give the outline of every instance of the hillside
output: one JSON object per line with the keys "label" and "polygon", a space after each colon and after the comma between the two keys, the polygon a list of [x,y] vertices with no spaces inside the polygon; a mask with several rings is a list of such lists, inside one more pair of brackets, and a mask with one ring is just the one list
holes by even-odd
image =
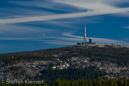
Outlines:
{"label": "hillside", "polygon": [[[50,71],[48,72],[54,75],[54,71],[61,73],[58,71],[62,70],[66,71],[66,69],[70,69],[70,71],[74,71],[71,69],[78,69],[82,70],[86,69],[86,71],[90,71],[88,72],[94,71],[91,75],[95,74],[96,76],[96,78],[99,77],[106,77],[111,78],[120,77],[124,77],[128,78],[129,72],[129,47],[122,46],[118,45],[113,45],[95,44],[91,44],[84,46],[85,45],[70,46],[61,48],[49,49],[36,51],[24,52],[12,53],[4,54],[0,54],[0,67],[1,73],[0,79],[4,78],[9,79],[7,78],[13,79],[17,78],[24,79],[31,77],[34,79],[38,79],[40,75],[42,79],[46,79],[41,76],[43,72],[44,72],[45,75],[44,76],[48,77],[47,75],[50,75],[49,73],[44,71],[47,71],[49,68]],[[87,77],[79,77],[81,78],[85,78]],[[99,70],[99,75],[96,75],[98,73]],[[57,78],[58,77],[53,76],[53,77]],[[83,76],[83,72],[82,71],[82,76]],[[79,73],[75,73],[75,75],[77,74]],[[6,76],[6,77],[4,76],[5,74]],[[70,77],[68,76],[67,76],[68,78]]]}

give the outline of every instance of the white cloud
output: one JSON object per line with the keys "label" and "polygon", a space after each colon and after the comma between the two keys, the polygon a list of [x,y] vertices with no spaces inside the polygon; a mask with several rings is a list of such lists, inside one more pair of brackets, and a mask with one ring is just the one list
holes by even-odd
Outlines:
{"label": "white cloud", "polygon": [[11,3],[24,6],[35,7],[46,8],[60,11],[63,11],[70,12],[74,10],[70,10],[70,8],[63,7],[65,6],[62,4],[54,3],[53,0],[45,0],[47,1],[43,0],[38,0],[40,1],[37,0],[35,1],[9,1],[9,3]]}
{"label": "white cloud", "polygon": [[[47,37],[49,38],[56,39],[54,40],[46,40],[45,42],[52,44],[66,45],[67,45],[67,42],[69,46],[71,44],[72,45],[76,45],[77,42],[83,42],[83,37],[81,36],[72,35],[71,33],[64,33],[61,35],[68,36],[66,37]],[[91,38],[92,38],[94,43],[95,42],[98,44],[115,44],[120,45],[129,46],[129,43],[122,41],[110,39],[102,38],[98,38],[90,37]],[[88,39],[89,37],[87,37],[87,41]]]}
{"label": "white cloud", "polygon": [[55,30],[46,28],[42,28],[33,26],[29,26],[23,25],[25,26],[21,25],[1,25],[0,28],[0,34],[3,35],[10,35],[8,34],[13,35],[15,34],[20,35],[24,35],[22,34],[26,35],[24,34],[29,34],[29,35],[33,33],[33,34],[36,33],[42,33],[40,32],[44,33],[49,32],[49,33],[58,32]]}
{"label": "white cloud", "polygon": [[[39,41],[43,41],[43,42],[55,45],[76,45],[78,41],[79,42],[82,42],[83,41],[83,37],[75,38],[61,37],[49,37],[55,40],[41,40]],[[91,38],[92,38],[94,43],[95,42],[98,44],[115,44],[120,45],[129,46],[129,43],[122,41],[109,39],[101,38],[96,38],[90,37]],[[87,41],[88,39],[89,37],[87,37]]]}
{"label": "white cloud", "polygon": [[37,41],[43,39],[48,35],[52,35],[58,32],[60,32],[54,29],[42,28],[41,27],[29,26],[23,25],[25,26],[21,25],[1,25],[0,30],[0,40],[28,40]]}
{"label": "white cloud", "polygon": [[102,3],[104,1],[98,0],[78,0],[80,1],[76,0],[54,0],[55,2],[60,3],[71,5],[77,7],[86,9],[95,10],[108,10],[111,9],[109,10],[115,9],[115,7]]}
{"label": "white cloud", "polygon": [[47,43],[55,45],[75,45],[75,42],[71,41],[59,40],[42,40],[43,43]]}
{"label": "white cloud", "polygon": [[66,27],[72,29],[79,29],[75,27],[68,24],[74,23],[76,22],[67,22],[55,21],[49,21],[50,24],[54,24],[54,25]]}
{"label": "white cloud", "polygon": [[129,29],[129,26],[127,26],[125,27],[122,28]]}
{"label": "white cloud", "polygon": [[123,41],[110,39],[102,38],[91,38],[98,44],[115,44],[120,45],[129,46],[129,43]]}
{"label": "white cloud", "polygon": [[[88,7],[88,8],[94,8],[94,9],[100,8],[103,9],[103,7],[101,7],[103,5],[104,6],[104,9],[107,5],[108,7],[112,5],[113,6],[119,5],[124,3],[129,3],[129,1],[128,0],[79,0],[79,1],[78,0],[53,0],[54,2],[57,2],[57,3],[63,3],[63,4],[73,5],[73,6],[77,6],[82,8],[85,8]],[[94,7],[97,7],[97,8]],[[86,5],[87,5],[87,6]],[[95,5],[96,5],[96,6]],[[105,6],[104,5],[105,5]],[[109,6],[108,5],[109,5]],[[88,6],[89,6],[89,7]]]}
{"label": "white cloud", "polygon": [[53,20],[60,19],[75,18],[81,17],[94,16],[99,15],[110,14],[119,13],[129,11],[129,8],[119,8],[119,9],[105,10],[93,11],[81,12],[75,13],[61,14],[52,15],[44,16],[39,16],[29,17],[19,18],[5,19],[0,19],[0,24],[4,24],[17,23],[29,22],[40,21],[44,21]]}
{"label": "white cloud", "polygon": [[62,35],[75,38],[82,38],[80,39],[84,38],[80,36],[70,35],[73,33],[63,33]]}
{"label": "white cloud", "polygon": [[[119,10],[120,9],[124,7],[122,7],[120,8],[121,5],[127,3],[129,3],[129,1],[127,0],[78,0],[80,1],[76,0],[54,0],[54,2],[59,3],[61,3],[69,5],[76,7],[85,9],[90,10],[101,12],[104,12],[104,14],[106,10],[108,13],[107,14],[114,12],[115,10]],[[128,15],[127,11],[124,12],[124,9],[122,9],[123,11],[121,15],[126,16],[124,15]],[[120,14],[119,11],[118,13]]]}
{"label": "white cloud", "polygon": [[[82,8],[86,10],[87,10],[89,11],[76,12],[61,14],[51,14],[53,13],[49,14],[50,13],[43,15],[45,16],[39,16],[40,13],[39,12],[34,12],[35,14],[37,13],[38,16],[32,16],[32,15],[28,17],[11,18],[9,19],[0,19],[0,24],[6,24],[19,23],[28,22],[43,21],[54,20],[59,19],[63,19],[76,18],[83,17],[94,16],[99,15],[110,14],[114,14],[119,13],[117,14],[123,13],[127,13],[129,11],[129,7],[124,8],[120,8],[113,5],[111,4],[114,3],[120,3],[123,1],[121,0],[108,0],[110,1],[104,0],[78,0],[80,1],[76,0],[52,0],[48,1],[37,1],[37,4],[35,1],[29,2],[10,2],[13,3],[20,4],[30,6],[36,6],[34,5],[38,6],[39,4],[41,5],[43,3],[48,3],[44,6],[48,6],[54,8],[58,9],[57,8],[57,7],[54,7],[54,5],[60,3],[72,6],[78,8]],[[28,12],[26,13],[30,13],[33,14],[32,8],[30,11],[26,10],[24,10]],[[62,9],[62,11],[65,11],[66,7],[65,9]],[[60,6],[58,7],[59,9],[60,7]],[[65,5],[64,6],[65,8]]]}
{"label": "white cloud", "polygon": [[35,41],[40,39],[42,38],[14,38],[10,37],[12,38],[7,37],[9,38],[1,37],[0,36],[0,40],[34,40],[32,41],[36,40]]}

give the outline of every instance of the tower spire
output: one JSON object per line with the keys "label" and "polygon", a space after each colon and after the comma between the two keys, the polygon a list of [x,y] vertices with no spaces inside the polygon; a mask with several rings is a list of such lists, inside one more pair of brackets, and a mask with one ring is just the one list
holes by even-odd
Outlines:
{"label": "tower spire", "polygon": [[86,43],[86,23],[85,25],[85,31],[84,42],[84,46]]}

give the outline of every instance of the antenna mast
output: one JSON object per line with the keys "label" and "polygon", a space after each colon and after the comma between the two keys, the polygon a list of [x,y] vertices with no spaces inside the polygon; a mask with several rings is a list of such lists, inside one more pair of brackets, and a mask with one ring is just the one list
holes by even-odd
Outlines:
{"label": "antenna mast", "polygon": [[85,31],[84,42],[84,46],[86,43],[86,23],[85,25]]}

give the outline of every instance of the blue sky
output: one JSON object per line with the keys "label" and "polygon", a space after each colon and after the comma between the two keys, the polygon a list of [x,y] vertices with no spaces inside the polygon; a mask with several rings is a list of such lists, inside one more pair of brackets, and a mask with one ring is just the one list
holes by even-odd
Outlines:
{"label": "blue sky", "polygon": [[86,23],[87,27],[87,41],[89,37],[93,39],[93,41],[97,43],[98,44],[116,44],[125,46],[129,46],[129,1],[127,0],[0,0],[0,53],[9,53],[14,52],[29,51],[45,49],[60,47],[62,47],[72,45],[76,45],[77,42],[81,42],[83,41],[84,33],[84,26]]}

